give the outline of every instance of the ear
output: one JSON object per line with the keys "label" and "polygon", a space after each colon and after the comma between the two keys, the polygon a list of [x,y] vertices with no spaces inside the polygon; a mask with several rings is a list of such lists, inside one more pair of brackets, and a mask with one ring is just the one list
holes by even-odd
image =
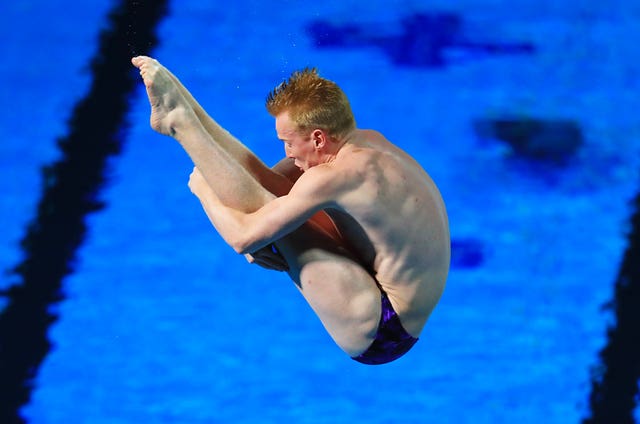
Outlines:
{"label": "ear", "polygon": [[315,149],[320,149],[324,147],[326,143],[326,134],[320,129],[316,129],[312,131],[312,138],[314,145]]}

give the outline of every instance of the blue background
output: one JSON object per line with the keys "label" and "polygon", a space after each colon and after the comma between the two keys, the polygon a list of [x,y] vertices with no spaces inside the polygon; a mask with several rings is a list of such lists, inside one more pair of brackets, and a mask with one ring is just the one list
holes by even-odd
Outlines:
{"label": "blue background", "polygon": [[[438,184],[447,203],[453,239],[477,245],[483,259],[475,266],[453,266],[443,298],[413,350],[400,360],[382,367],[367,367],[350,360],[334,344],[286,276],[250,266],[221,242],[186,186],[192,164],[174,141],[153,133],[148,124],[149,107],[141,86],[132,102],[123,153],[109,161],[109,183],[99,196],[108,207],[88,217],[89,232],[63,288],[67,298],[54,307],[61,317],[48,332],[54,347],[39,370],[31,402],[21,412],[31,423],[421,423],[578,422],[587,415],[591,378],[611,317],[601,306],[613,297],[613,286],[623,254],[631,209],[629,203],[638,187],[639,160],[640,10],[639,1],[379,1],[348,0],[322,3],[240,0],[229,3],[176,0],[158,29],[160,43],[153,54],[176,74],[215,118],[271,165],[283,155],[263,102],[267,92],[297,68],[316,65],[324,76],[339,83],[350,98],[360,128],[375,128],[416,157]],[[9,1],[0,4],[0,128],[4,137],[0,147],[0,269],[11,269],[23,257],[18,245],[34,213],[42,188],[40,168],[60,158],[54,140],[63,135],[74,104],[87,93],[91,78],[88,67],[113,1],[81,2]],[[451,48],[444,67],[400,65],[378,47],[316,48],[306,28],[313,21],[355,24],[373,34],[393,37],[401,31],[401,19],[416,13],[438,11],[460,13],[469,39],[534,44],[535,54],[491,54]],[[472,122],[507,115],[579,121],[586,140],[565,165],[516,158],[504,142],[478,139]],[[12,283],[11,276],[1,276],[0,289]]]}

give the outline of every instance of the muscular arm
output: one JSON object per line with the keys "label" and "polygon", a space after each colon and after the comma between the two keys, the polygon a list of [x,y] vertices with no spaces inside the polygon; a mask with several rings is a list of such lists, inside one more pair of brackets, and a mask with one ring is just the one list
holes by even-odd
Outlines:
{"label": "muscular arm", "polygon": [[258,250],[294,231],[308,220],[318,211],[330,206],[337,193],[335,184],[328,185],[327,181],[336,181],[336,179],[327,179],[324,172],[314,171],[300,178],[296,184],[288,194],[274,199],[253,213],[247,213],[225,206],[211,190],[198,170],[194,169],[189,184],[192,191],[200,200],[209,219],[226,242],[238,253],[244,254]]}

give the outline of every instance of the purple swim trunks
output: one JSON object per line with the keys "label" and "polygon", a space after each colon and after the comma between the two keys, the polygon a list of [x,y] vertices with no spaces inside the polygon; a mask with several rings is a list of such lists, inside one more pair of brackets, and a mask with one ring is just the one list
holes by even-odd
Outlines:
{"label": "purple swim trunks", "polygon": [[365,352],[356,357],[351,357],[356,361],[370,365],[377,365],[387,363],[395,360],[402,356],[411,349],[418,339],[409,335],[403,327],[397,314],[393,308],[387,295],[381,288],[381,317],[375,339]]}

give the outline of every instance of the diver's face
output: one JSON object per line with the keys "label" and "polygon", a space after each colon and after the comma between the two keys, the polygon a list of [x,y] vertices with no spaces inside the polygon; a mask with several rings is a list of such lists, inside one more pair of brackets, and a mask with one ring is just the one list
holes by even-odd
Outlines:
{"label": "diver's face", "polygon": [[276,117],[276,129],[279,139],[283,141],[286,157],[293,159],[296,166],[303,171],[305,171],[318,164],[320,156],[312,137],[312,132],[304,132],[298,131],[296,124],[292,121],[287,112],[284,112]]}

